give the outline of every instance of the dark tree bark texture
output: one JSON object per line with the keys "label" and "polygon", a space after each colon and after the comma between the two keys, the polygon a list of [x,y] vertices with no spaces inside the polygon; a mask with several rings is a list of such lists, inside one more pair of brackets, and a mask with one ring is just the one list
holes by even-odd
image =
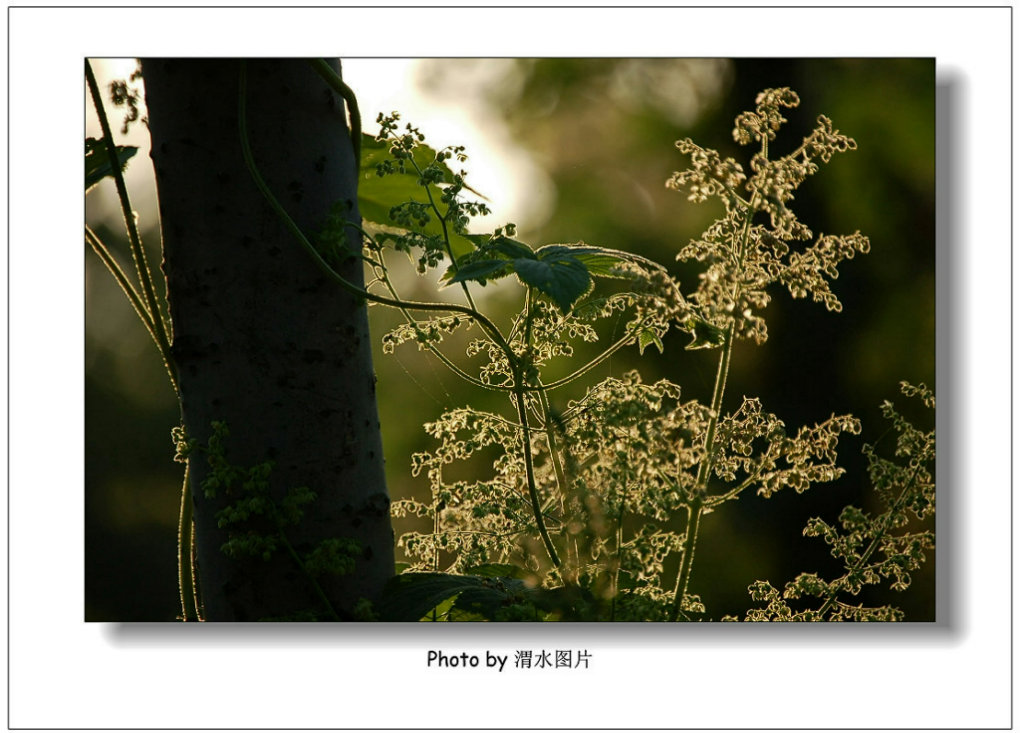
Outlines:
{"label": "dark tree bark texture", "polygon": [[[143,68],[163,236],[164,266],[173,326],[172,354],[179,370],[182,416],[188,436],[206,445],[213,420],[228,424],[227,460],[244,468],[272,459],[271,492],[278,501],[291,487],[307,486],[318,494],[299,525],[286,531],[299,554],[328,537],[356,538],[363,548],[352,575],[323,577],[318,580],[343,618],[360,598],[375,598],[393,571],[393,550],[365,306],[324,277],[263,199],[243,162],[238,126],[239,61],[217,60],[144,60]],[[348,202],[356,215],[356,175],[343,104],[304,60],[257,60],[247,62],[247,113],[249,137],[256,162],[271,189],[310,239],[323,227],[333,202]],[[200,581],[207,620],[252,621],[323,607],[312,585],[282,548],[270,559],[228,559],[220,549],[227,536],[214,515],[230,498],[206,499],[199,487],[209,470],[203,453],[196,453],[191,462]],[[342,274],[352,282],[363,283],[361,260],[349,260]]]}

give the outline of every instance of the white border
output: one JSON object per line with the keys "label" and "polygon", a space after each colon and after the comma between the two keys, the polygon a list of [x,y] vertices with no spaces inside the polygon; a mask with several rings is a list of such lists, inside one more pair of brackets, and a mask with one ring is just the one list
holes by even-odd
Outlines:
{"label": "white border", "polygon": [[[10,440],[10,726],[15,727],[279,727],[882,727],[1007,727],[1011,722],[1010,422],[1004,406],[1011,356],[1004,325],[1010,307],[1011,10],[1007,8],[756,8],[666,9],[9,9]],[[952,487],[963,547],[953,592],[959,611],[950,628],[887,627],[873,631],[754,628],[579,627],[421,630],[407,626],[284,632],[234,628],[136,627],[82,623],[82,350],[81,201],[82,58],[86,56],[385,56],[406,56],[937,56],[939,81],[953,88],[961,149],[953,187],[961,271],[952,275],[961,299],[953,304],[963,321],[958,398],[963,485]],[[505,653],[542,647],[591,649],[592,670],[535,674],[426,670],[426,649]]]}

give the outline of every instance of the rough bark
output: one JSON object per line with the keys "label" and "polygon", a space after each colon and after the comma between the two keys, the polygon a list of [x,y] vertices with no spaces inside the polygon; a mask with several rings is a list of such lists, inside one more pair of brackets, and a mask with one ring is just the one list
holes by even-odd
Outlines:
{"label": "rough bark", "polygon": [[[145,60],[143,69],[163,234],[164,267],[173,326],[173,355],[179,370],[183,422],[188,436],[205,445],[214,420],[228,424],[227,459],[242,467],[273,459],[271,490],[277,501],[290,487],[307,486],[318,494],[300,525],[288,530],[288,537],[300,554],[327,537],[356,538],[364,548],[351,576],[319,578],[322,587],[343,618],[360,598],[374,598],[393,571],[393,549],[365,307],[324,277],[264,201],[244,165],[238,129],[238,60]],[[321,229],[334,202],[344,201],[356,212],[356,177],[343,103],[303,60],[262,60],[247,62],[249,137],[257,163],[267,183],[309,237]],[[199,487],[209,472],[200,453],[191,462],[198,561],[206,619],[251,621],[323,606],[312,585],[283,549],[270,559],[232,560],[220,552],[227,535],[215,518],[225,498],[206,499]],[[342,273],[355,284],[363,282],[360,260],[350,260]]]}

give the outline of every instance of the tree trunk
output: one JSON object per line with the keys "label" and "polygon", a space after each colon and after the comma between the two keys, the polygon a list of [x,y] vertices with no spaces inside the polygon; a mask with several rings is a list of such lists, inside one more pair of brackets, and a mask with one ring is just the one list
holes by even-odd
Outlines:
{"label": "tree trunk", "polygon": [[[259,193],[243,161],[238,126],[239,62],[234,60],[145,60],[143,68],[163,236],[164,267],[173,326],[172,354],[179,370],[182,416],[187,436],[206,446],[214,420],[227,424],[226,460],[245,468],[271,459],[270,492],[277,504],[291,488],[308,487],[318,495],[298,525],[285,529],[285,537],[301,559],[324,538],[354,538],[361,546],[352,574],[319,576],[316,582],[341,618],[348,617],[359,598],[374,599],[393,570],[393,548],[365,306],[324,277]],[[356,173],[343,104],[304,60],[260,60],[247,63],[247,121],[253,154],[263,177],[309,239],[325,225],[332,203],[345,201],[357,219]],[[200,487],[211,470],[201,450],[192,455],[190,470],[194,498],[197,553],[206,620],[248,621],[312,611],[323,618],[328,607],[313,580],[283,544],[270,558],[230,559],[220,548],[229,537],[215,515],[239,494],[206,497]],[[363,283],[361,260],[351,259],[340,270],[349,281]]]}

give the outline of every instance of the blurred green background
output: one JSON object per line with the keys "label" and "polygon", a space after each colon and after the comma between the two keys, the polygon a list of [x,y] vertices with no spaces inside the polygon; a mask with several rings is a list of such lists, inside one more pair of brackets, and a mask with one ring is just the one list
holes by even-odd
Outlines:
{"label": "blurred green background", "polygon": [[[507,154],[534,175],[524,186],[538,197],[521,205],[518,238],[532,245],[575,241],[635,251],[671,267],[688,291],[696,286],[697,270],[674,261],[675,251],[722,213],[716,202],[695,205],[663,183],[688,162],[672,145],[684,136],[747,164],[751,151],[732,142],[732,120],[766,87],[790,86],[802,99],[771,149],[777,155],[796,147],[821,113],[858,142],[858,150],[837,157],[801,187],[792,208],[816,234],[862,232],[871,239],[872,253],[845,263],[832,287],[845,306],[840,315],[776,290],[766,314],[770,340],[760,348],[741,341],[734,354],[726,404],[732,410],[744,395],[761,397],[764,408],[785,420],[789,430],[849,411],[864,421],[864,433],[840,440],[844,479],[799,496],[787,490],[766,501],[752,495],[705,517],[690,586],[706,602],[710,618],[742,613],[749,606],[746,585],[759,578],[779,587],[806,570],[830,577],[841,570],[821,541],[800,536],[808,517],[834,519],[848,502],[873,510],[859,449],[865,441],[891,445],[878,406],[889,398],[927,429],[935,417],[917,411],[897,392],[900,379],[935,386],[935,67],[933,59],[512,59],[425,60],[415,67],[421,98],[441,112],[471,108],[503,137]],[[149,338],[101,263],[86,251],[86,620],[172,620],[178,611],[175,552],[181,465],[173,463],[170,430],[180,419],[176,403]],[[427,482],[410,476],[410,453],[433,448],[421,425],[454,406],[506,410],[506,406],[461,384],[437,362],[407,345],[392,355],[375,354],[390,496],[424,495]],[[589,383],[639,367],[645,381],[668,378],[682,385],[686,397],[709,402],[716,358],[713,353],[683,351],[686,335],[670,333],[663,353],[623,351],[590,375]],[[934,620],[934,556],[906,593],[863,594],[862,602],[892,603],[906,610],[908,620]],[[87,214],[103,236],[122,242],[124,228],[105,216],[109,191],[90,194]],[[519,308],[513,287],[486,288],[486,308]],[[143,225],[153,226],[151,183],[142,185],[136,205]],[[370,312],[376,340],[396,321],[394,315],[374,307]],[[409,280],[403,294],[421,298],[431,290],[431,282]],[[143,236],[158,263],[158,233],[150,229]],[[489,198],[499,199],[500,189],[477,184]],[[363,117],[371,121],[379,111],[363,105]],[[397,534],[413,525],[397,523]],[[554,398],[565,405],[566,390]]]}

